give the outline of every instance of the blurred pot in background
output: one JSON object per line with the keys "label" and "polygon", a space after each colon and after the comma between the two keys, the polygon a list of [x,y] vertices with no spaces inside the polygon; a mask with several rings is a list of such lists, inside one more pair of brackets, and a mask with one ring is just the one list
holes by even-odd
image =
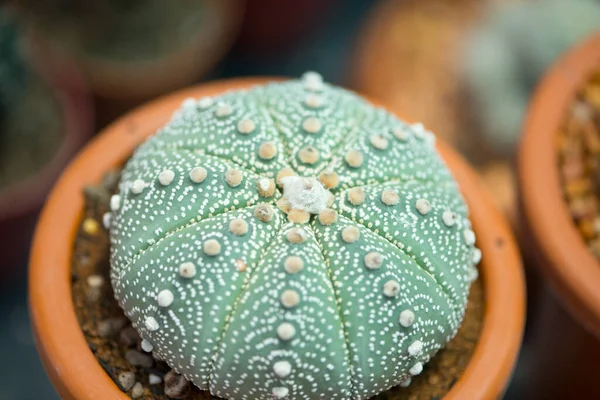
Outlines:
{"label": "blurred pot in background", "polygon": [[334,6],[339,0],[310,0],[292,1],[270,0],[247,0],[245,14],[236,48],[245,53],[256,52],[263,54],[274,53],[286,50],[295,45],[305,36],[309,36],[311,31],[321,22],[325,21],[327,14],[331,12]]}
{"label": "blurred pot in background", "polygon": [[133,104],[193,82],[212,68],[228,50],[237,33],[244,2],[239,0],[89,0],[84,2],[77,0],[14,0],[29,24],[29,38],[37,49],[42,49],[51,56],[62,54],[74,59],[84,72],[95,94],[102,98],[114,100],[134,100]]}
{"label": "blurred pot in background", "polygon": [[566,50],[577,42],[600,28],[600,2],[596,0],[532,0],[513,3],[500,3],[490,7],[480,25],[471,32],[464,59],[464,79],[470,98],[470,106],[474,109],[479,132],[484,140],[500,155],[513,156],[519,139],[520,129],[530,96],[538,81],[550,65]]}
{"label": "blurred pot in background", "polygon": [[539,314],[531,315],[531,359],[527,386],[530,390],[523,398],[600,398],[598,375],[600,368],[600,224],[600,152],[600,33],[577,46],[552,67],[536,91],[528,111],[519,158],[519,171],[522,211],[528,234],[523,250],[549,284],[553,292],[545,291]]}
{"label": "blurred pot in background", "polygon": [[22,45],[19,27],[10,13],[2,8],[0,12],[0,240],[2,247],[0,254],[0,280],[7,276],[11,269],[25,263],[26,254],[35,219],[48,191],[73,154],[79,149],[92,134],[92,107],[81,76],[73,66],[58,59],[51,61],[43,58],[43,63],[28,57],[28,49]]}

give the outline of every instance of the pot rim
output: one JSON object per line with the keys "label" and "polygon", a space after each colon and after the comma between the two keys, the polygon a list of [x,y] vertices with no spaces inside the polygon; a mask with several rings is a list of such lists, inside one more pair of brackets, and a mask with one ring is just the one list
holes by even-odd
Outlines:
{"label": "pot rim", "polygon": [[[135,146],[162,126],[185,98],[220,94],[228,90],[246,88],[275,79],[267,78],[239,78],[208,83],[182,90],[154,101],[126,115],[105,129],[103,134],[96,137],[73,162],[61,177],[52,193],[39,221],[31,253],[29,289],[32,324],[37,347],[48,374],[62,397],[66,399],[129,399],[105,372],[90,351],[75,315],[70,284],[70,273],[73,239],[76,234],[83,208],[82,188],[88,184],[99,182],[106,170],[127,159]],[[487,194],[482,189],[476,175],[464,161],[445,144],[438,143],[439,148],[465,193],[471,212],[473,225],[483,257],[481,266],[485,289],[485,317],[480,338],[473,356],[466,370],[444,399],[496,399],[503,391],[509,379],[519,350],[525,318],[525,285],[519,253],[508,225]]]}
{"label": "pot rim", "polygon": [[571,217],[562,192],[557,147],[557,134],[564,120],[565,112],[570,106],[578,90],[593,70],[600,71],[600,34],[596,34],[576,46],[558,60],[545,76],[536,90],[525,121],[519,157],[519,174],[522,209],[527,227],[532,234],[534,242],[541,250],[544,260],[540,267],[563,302],[582,325],[600,337],[600,264],[585,244]]}
{"label": "pot rim", "polygon": [[44,54],[34,51],[27,43],[22,42],[25,51],[31,64],[32,73],[37,74],[53,93],[53,97],[60,107],[63,126],[61,142],[53,157],[36,171],[20,181],[9,185],[0,189],[0,221],[7,219],[19,217],[33,212],[42,206],[48,193],[64,168],[70,160],[92,135],[94,115],[92,103],[83,76],[76,66],[64,59],[56,59],[50,62]]}

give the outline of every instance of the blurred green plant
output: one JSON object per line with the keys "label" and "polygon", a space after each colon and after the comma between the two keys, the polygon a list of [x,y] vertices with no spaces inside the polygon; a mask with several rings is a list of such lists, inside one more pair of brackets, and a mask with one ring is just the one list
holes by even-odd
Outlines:
{"label": "blurred green plant", "polygon": [[518,3],[507,4],[490,8],[487,16],[479,27],[471,32],[464,59],[464,78],[484,139],[500,153],[509,156],[514,154],[519,137],[521,125],[531,93],[546,70],[557,58],[560,54],[585,37],[600,29],[600,0],[531,0]]}
{"label": "blurred green plant", "polygon": [[87,56],[104,57],[123,60],[153,58],[177,48],[189,40],[204,22],[204,0],[179,0],[175,1],[151,0],[15,0],[17,6],[28,20],[40,31],[53,37],[72,51],[76,51]]}
{"label": "blurred green plant", "polygon": [[21,180],[38,169],[53,156],[61,140],[62,126],[62,117],[60,108],[50,89],[35,72],[32,68],[21,44],[21,28],[14,16],[0,8],[0,187]]}

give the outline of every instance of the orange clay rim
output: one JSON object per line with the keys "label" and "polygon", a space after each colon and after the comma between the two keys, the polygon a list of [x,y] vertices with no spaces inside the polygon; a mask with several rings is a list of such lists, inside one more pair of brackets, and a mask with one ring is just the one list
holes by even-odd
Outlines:
{"label": "orange clay rim", "polygon": [[519,156],[520,186],[523,212],[536,244],[544,256],[545,262],[540,268],[558,293],[562,301],[581,324],[600,337],[600,265],[585,244],[570,215],[561,190],[557,136],[567,111],[575,98],[576,92],[594,70],[600,71],[600,35],[597,34],[573,49],[561,58],[551,69],[538,87],[529,109]]}
{"label": "orange clay rim", "polygon": [[[183,90],[157,100],[128,114],[110,126],[90,144],[68,168],[55,187],[44,209],[38,225],[31,254],[29,287],[32,323],[37,346],[47,372],[63,399],[128,399],[101,367],[90,350],[78,323],[73,305],[70,281],[72,245],[80,221],[83,204],[82,188],[86,185],[99,182],[104,172],[127,159],[136,146],[168,121],[172,113],[185,98],[216,95],[228,90],[245,88],[273,80],[264,78],[240,78],[209,83]],[[450,399],[496,399],[503,391],[508,382],[519,350],[525,318],[525,289],[520,257],[514,240],[506,222],[492,204],[490,197],[482,190],[475,174],[462,159],[443,143],[439,143],[439,149],[458,182],[470,208],[474,227],[483,256],[480,268],[485,288],[485,318],[479,342],[466,370],[445,398]]]}

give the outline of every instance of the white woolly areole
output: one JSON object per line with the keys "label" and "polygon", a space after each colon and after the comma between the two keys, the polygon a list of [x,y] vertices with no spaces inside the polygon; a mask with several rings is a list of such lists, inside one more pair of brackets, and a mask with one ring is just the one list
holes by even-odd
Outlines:
{"label": "white woolly areole", "polygon": [[303,210],[312,214],[317,214],[326,208],[329,193],[316,178],[310,178],[295,176],[289,176],[281,179],[284,189],[283,197],[289,201],[292,209],[296,209]]}

